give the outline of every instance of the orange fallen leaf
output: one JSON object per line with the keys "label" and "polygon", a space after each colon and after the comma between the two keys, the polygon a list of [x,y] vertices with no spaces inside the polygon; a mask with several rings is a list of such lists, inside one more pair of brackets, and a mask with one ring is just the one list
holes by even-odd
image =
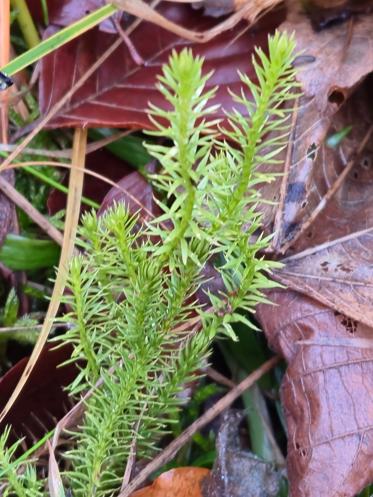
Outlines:
{"label": "orange fallen leaf", "polygon": [[184,467],[170,470],[162,474],[149,486],[134,492],[131,497],[202,497],[200,486],[203,480],[210,472],[208,469],[196,467]]}

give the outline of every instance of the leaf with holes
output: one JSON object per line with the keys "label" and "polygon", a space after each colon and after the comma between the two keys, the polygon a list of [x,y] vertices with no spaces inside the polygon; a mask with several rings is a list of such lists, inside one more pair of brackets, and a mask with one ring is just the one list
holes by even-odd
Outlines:
{"label": "leaf with holes", "polygon": [[276,271],[274,277],[283,284],[289,287],[316,299],[329,307],[373,328],[373,227],[366,230],[314,247],[282,260],[285,265],[282,269]]}
{"label": "leaf with holes", "polygon": [[258,315],[272,348],[285,357],[289,365],[282,386],[282,399],[288,426],[288,473],[292,497],[325,497],[326,493],[330,497],[353,497],[373,480],[373,329],[333,310],[301,294],[287,290],[271,291],[270,298],[277,306],[260,305]]}
{"label": "leaf with holes", "polygon": [[296,61],[299,68],[298,76],[304,92],[294,115],[288,149],[278,170],[282,174],[273,185],[264,186],[262,192],[264,197],[279,204],[266,206],[264,212],[267,229],[274,232],[272,251],[285,266],[273,274],[275,279],[287,286],[287,290],[269,292],[269,297],[277,306],[259,305],[258,316],[269,342],[289,363],[282,389],[282,397],[288,428],[288,472],[291,497],[325,497],[353,497],[373,480],[373,382],[373,317],[372,310],[373,290],[372,255],[373,205],[371,201],[373,192],[373,152],[371,136],[373,117],[371,110],[372,80],[373,59],[371,53],[373,20],[371,16],[355,17],[352,23],[344,23],[317,33],[313,31],[307,18],[290,12],[293,18],[282,25],[281,29],[294,30],[298,48],[303,51]]}
{"label": "leaf with holes", "polygon": [[[279,206],[266,206],[265,213],[268,229],[275,232],[272,246],[275,252],[285,253],[290,249],[297,251],[307,248],[310,244],[316,245],[368,227],[372,212],[370,187],[373,183],[369,157],[372,147],[371,140],[337,195],[324,206],[337,179],[355,155],[373,121],[371,110],[372,90],[372,76],[365,78],[373,68],[372,44],[373,18],[369,16],[355,19],[350,34],[348,22],[317,33],[313,31],[309,21],[304,15],[281,25],[281,29],[295,32],[297,47],[302,52],[297,59],[298,76],[304,95],[300,100],[294,117],[289,150],[283,154],[284,164],[279,165],[277,172],[283,173],[273,184],[263,186],[262,193],[265,198],[279,202]],[[345,129],[351,130],[336,148],[332,148],[325,143],[325,139]],[[319,224],[312,223],[316,208],[322,212]],[[333,222],[335,232],[326,227],[326,219]]]}

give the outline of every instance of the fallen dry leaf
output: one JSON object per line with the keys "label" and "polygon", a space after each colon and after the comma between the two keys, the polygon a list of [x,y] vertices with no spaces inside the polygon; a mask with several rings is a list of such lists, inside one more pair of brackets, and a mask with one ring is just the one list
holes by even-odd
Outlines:
{"label": "fallen dry leaf", "polygon": [[[64,347],[53,351],[49,345],[43,351],[37,364],[21,394],[13,406],[9,417],[5,419],[2,428],[11,422],[12,426],[11,437],[21,438],[25,437],[26,445],[30,446],[45,435],[48,431],[54,428],[56,420],[61,418],[71,406],[71,400],[64,388],[72,382],[76,376],[77,372],[76,366],[72,364],[65,367],[57,367],[70,357],[70,348]],[[16,386],[21,375],[26,365],[28,358],[24,358],[12,367],[0,380],[0,409],[2,409]]]}
{"label": "fallen dry leaf", "polygon": [[222,425],[219,431],[217,442],[218,455],[211,473],[204,481],[202,487],[204,497],[276,497],[279,491],[281,475],[277,471],[272,464],[262,460],[250,452],[242,450],[240,446],[239,433],[239,425],[243,418],[242,413],[235,411],[228,411],[224,416]]}
{"label": "fallen dry leaf", "polygon": [[139,214],[142,219],[147,221],[159,215],[160,215],[160,209],[154,200],[153,192],[153,188],[139,172],[135,171],[120,179],[117,184],[119,186],[111,188],[103,200],[98,213],[101,214],[116,203],[124,202],[129,210],[132,214]]}
{"label": "fallen dry leaf", "polygon": [[[370,48],[373,43],[373,16],[366,16],[354,21],[350,39],[349,29],[346,23],[318,33],[313,32],[307,17],[303,16],[295,23],[286,22],[280,26],[290,32],[295,31],[297,49],[305,51],[299,57],[299,80],[305,95],[300,99],[293,124],[288,157],[284,152],[285,172],[283,163],[276,172],[285,173],[275,182],[262,188],[262,193],[265,198],[279,203],[279,208],[267,206],[265,213],[268,229],[275,232],[273,251],[284,253],[297,241],[301,233],[303,237],[302,247],[297,246],[295,251],[304,250],[311,242],[315,244],[334,239],[329,230],[308,228],[307,222],[324,197],[357,149],[373,120],[371,103],[372,95],[372,80],[369,76],[356,92],[356,86],[373,68],[373,56]],[[366,152],[338,194],[337,202],[328,202],[328,215],[340,229],[338,238],[353,231],[368,228],[367,221],[370,217],[372,205],[367,203],[358,190],[360,181],[372,184],[370,163],[366,158],[373,146],[369,144]],[[324,144],[326,137],[342,130],[348,126],[353,127],[350,133],[335,151]],[[351,225],[351,218],[357,221],[360,226]],[[342,204],[342,216],[338,204]],[[345,196],[348,188],[350,197]],[[347,101],[347,96],[355,92]]]}
{"label": "fallen dry leaf", "polygon": [[298,254],[282,260],[285,265],[282,269],[275,272],[275,279],[289,287],[316,299],[329,307],[373,328],[373,227],[366,230],[354,233],[343,238],[314,247]]}
{"label": "fallen dry leaf", "polygon": [[259,305],[258,316],[271,346],[286,359],[289,365],[282,386],[282,400],[288,427],[288,475],[292,497],[352,497],[373,481],[373,329],[298,293],[287,290],[272,291],[270,297],[277,306]]}
{"label": "fallen dry leaf", "polygon": [[[275,232],[272,250],[284,264],[283,269],[276,271],[273,277],[287,286],[287,290],[269,292],[269,297],[278,307],[258,306],[258,316],[272,348],[284,357],[289,364],[282,388],[282,397],[288,428],[288,472],[291,497],[353,497],[373,480],[373,385],[372,381],[373,353],[372,303],[373,299],[372,248],[373,212],[373,149],[371,138],[360,156],[355,155],[373,122],[372,103],[372,76],[367,74],[373,70],[373,16],[354,17],[352,22],[338,25],[317,33],[313,31],[307,18],[295,15],[280,28],[295,32],[298,48],[304,50],[299,59],[299,78],[305,93],[294,116],[291,139],[283,176],[263,190],[265,198],[279,202],[278,207],[267,208],[264,213],[268,229]],[[326,138],[351,126],[349,134],[334,149],[327,145]],[[338,189],[334,186],[345,171],[349,172]]]}
{"label": "fallen dry leaf", "polygon": [[[373,70],[373,40],[372,36],[373,16],[367,15],[353,18],[352,23],[341,23],[337,25],[316,33],[312,27],[308,17],[300,12],[290,12],[290,20],[285,22],[281,26],[281,30],[290,33],[294,33],[298,50],[305,61],[311,57],[315,59],[300,67],[298,78],[301,83],[305,96],[314,98],[312,103],[322,116],[334,115],[336,111],[351,93],[357,84],[362,81],[365,76]],[[298,2],[299,10],[302,2]]]}
{"label": "fallen dry leaf", "polygon": [[130,497],[203,497],[201,493],[200,486],[204,479],[209,473],[209,469],[194,467],[183,467],[170,470],[162,474],[154,481],[152,485],[134,492]]}
{"label": "fallen dry leaf", "polygon": [[[252,76],[251,56],[255,45],[262,46],[266,45],[268,33],[273,31],[282,20],[282,15],[277,14],[265,19],[253,29],[239,36],[235,36],[245,27],[245,24],[230,32],[225,32],[206,44],[192,44],[167,31],[147,22],[142,22],[131,35],[131,40],[138,53],[145,62],[142,66],[135,63],[124,42],[106,61],[95,74],[82,88],[78,90],[61,113],[49,122],[49,127],[72,126],[103,126],[144,128],[150,126],[146,113],[149,101],[157,105],[163,105],[164,101],[154,86],[158,74],[173,49],[180,49],[185,46],[191,47],[196,55],[203,56],[206,61],[204,66],[205,72],[216,71],[208,83],[209,88],[219,85],[215,101],[228,111],[232,109],[232,99],[228,92],[228,88],[236,92],[242,87],[236,70]],[[47,113],[56,102],[60,99],[112,43],[117,39],[117,35],[105,33],[98,29],[94,29],[42,59],[39,90],[39,101],[42,114]],[[186,27],[200,29],[206,29],[214,24],[214,21],[208,20],[187,5],[165,2],[159,8],[161,13],[173,21]],[[56,31],[56,26],[50,26],[45,34],[46,37]],[[220,117],[225,118],[225,114],[220,110]]]}

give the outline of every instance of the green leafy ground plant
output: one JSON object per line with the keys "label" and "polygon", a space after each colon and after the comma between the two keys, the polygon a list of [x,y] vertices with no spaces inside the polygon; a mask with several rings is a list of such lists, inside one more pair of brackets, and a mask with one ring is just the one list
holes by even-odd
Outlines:
{"label": "green leafy ground plant", "polygon": [[[262,220],[257,208],[260,198],[258,184],[271,181],[273,176],[259,173],[260,164],[275,162],[287,142],[291,105],[283,105],[295,98],[297,85],[293,77],[294,41],[283,33],[269,38],[268,55],[257,48],[254,63],[258,82],[254,83],[242,74],[243,92],[234,99],[246,108],[248,118],[235,111],[230,117],[230,129],[223,131],[228,140],[219,140],[218,123],[214,118],[215,106],[209,104],[216,90],[205,91],[206,83],[211,75],[202,75],[203,61],[187,50],[172,54],[159,79],[159,89],[168,104],[168,110],[151,106],[150,114],[155,130],[151,134],[168,141],[166,145],[148,144],[148,151],[160,163],[161,171],[152,177],[163,215],[146,224],[138,215],[132,216],[123,204],[116,205],[99,218],[93,213],[85,216],[79,237],[84,251],[72,261],[69,273],[67,302],[71,310],[64,318],[69,326],[60,340],[73,345],[72,361],[80,365],[80,372],[69,388],[71,395],[77,396],[93,388],[93,393],[86,402],[84,417],[79,428],[71,433],[72,447],[65,455],[67,462],[62,478],[65,488],[76,497],[107,497],[119,494],[127,459],[135,439],[137,457],[150,457],[161,437],[168,432],[181,404],[180,393],[185,383],[196,378],[196,372],[207,363],[212,340],[223,334],[236,339],[232,325],[239,322],[249,329],[254,327],[248,317],[258,303],[265,301],[262,291],[276,285],[267,277],[277,264],[262,258],[270,239],[261,234]],[[13,459],[15,448],[5,449],[8,431],[1,438],[2,448],[0,475],[8,496],[47,496],[47,483],[37,479],[32,464],[28,463],[22,477],[14,479],[14,473],[21,469]],[[211,260],[215,261],[216,276],[221,283],[219,291],[211,292],[203,270]],[[203,305],[197,297],[197,291],[207,293],[208,304]]]}

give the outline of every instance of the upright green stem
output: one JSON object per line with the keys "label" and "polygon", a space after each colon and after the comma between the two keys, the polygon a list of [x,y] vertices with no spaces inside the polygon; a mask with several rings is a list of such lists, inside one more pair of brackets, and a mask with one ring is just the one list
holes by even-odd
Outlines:
{"label": "upright green stem", "polygon": [[258,142],[262,134],[262,129],[265,119],[265,113],[267,112],[269,103],[270,97],[273,92],[273,87],[264,89],[259,105],[253,116],[252,122],[252,126],[250,130],[250,134],[247,138],[248,142],[244,152],[244,158],[242,166],[242,172],[240,180],[234,193],[230,207],[230,212],[233,212],[247,191],[252,175],[257,149]]}
{"label": "upright green stem", "polygon": [[177,143],[179,150],[179,160],[180,174],[183,180],[183,186],[187,194],[180,221],[178,225],[174,230],[168,240],[166,254],[171,254],[183,238],[192,218],[192,216],[195,200],[195,188],[192,182],[190,174],[190,170],[192,166],[188,158],[189,135],[188,131],[189,113],[192,110],[189,108],[190,102],[190,98],[183,98],[180,103],[180,138]]}
{"label": "upright green stem", "polygon": [[172,252],[177,246],[184,237],[184,235],[192,218],[192,214],[194,206],[195,196],[195,190],[193,186],[189,176],[183,175],[184,179],[184,185],[187,192],[187,196],[180,223],[173,233],[167,244],[167,254],[171,254]]}

